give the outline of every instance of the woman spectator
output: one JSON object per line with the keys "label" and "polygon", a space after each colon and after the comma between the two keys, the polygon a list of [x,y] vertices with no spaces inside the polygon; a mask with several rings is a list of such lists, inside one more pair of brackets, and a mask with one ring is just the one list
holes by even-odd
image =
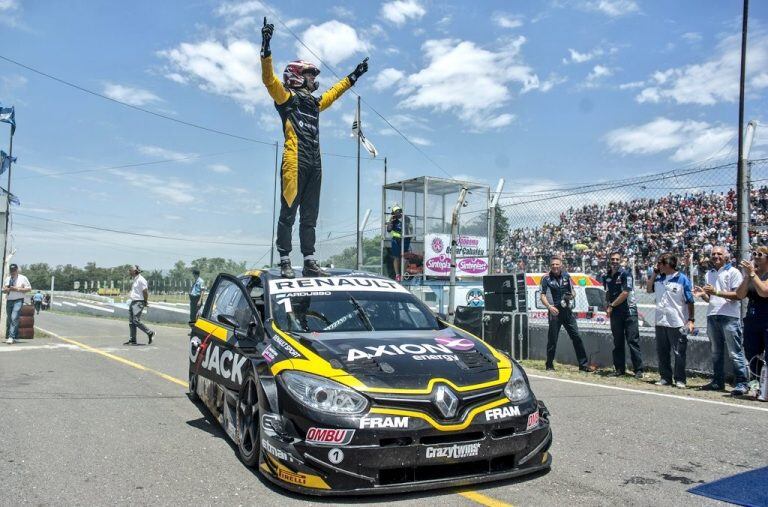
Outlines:
{"label": "woman spectator", "polygon": [[752,261],[742,260],[740,264],[744,272],[744,278],[736,292],[737,296],[743,300],[744,296],[749,298],[747,314],[744,320],[744,352],[750,368],[755,368],[754,373],[759,375],[760,362],[753,359],[765,351],[768,328],[768,247],[760,246],[752,254]]}

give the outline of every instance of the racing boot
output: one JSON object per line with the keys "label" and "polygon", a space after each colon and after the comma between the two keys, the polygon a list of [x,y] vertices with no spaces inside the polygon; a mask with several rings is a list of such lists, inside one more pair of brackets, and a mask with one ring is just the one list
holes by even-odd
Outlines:
{"label": "racing boot", "polygon": [[280,270],[282,278],[291,278],[289,279],[295,278],[295,273],[291,265],[291,261],[289,259],[285,259],[280,261]]}
{"label": "racing boot", "polygon": [[318,264],[316,260],[312,259],[304,260],[303,275],[305,277],[327,277],[331,276],[330,273],[322,269]]}

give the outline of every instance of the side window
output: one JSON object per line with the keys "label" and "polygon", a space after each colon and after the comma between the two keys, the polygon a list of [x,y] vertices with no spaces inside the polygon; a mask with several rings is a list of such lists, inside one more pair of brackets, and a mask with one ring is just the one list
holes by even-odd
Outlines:
{"label": "side window", "polygon": [[218,323],[218,316],[222,314],[228,315],[232,315],[242,329],[247,329],[252,317],[252,312],[247,300],[239,286],[232,282],[226,279],[219,282],[211,307],[209,318]]}
{"label": "side window", "polygon": [[587,299],[587,303],[590,308],[595,306],[601,309],[605,308],[607,304],[606,300],[605,291],[602,289],[586,287],[585,291]]}

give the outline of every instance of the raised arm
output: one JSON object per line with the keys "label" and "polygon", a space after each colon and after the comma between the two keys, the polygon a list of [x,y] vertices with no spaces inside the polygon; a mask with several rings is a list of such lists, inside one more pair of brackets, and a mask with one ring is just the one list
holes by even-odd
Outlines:
{"label": "raised arm", "polygon": [[367,57],[359,64],[358,64],[354,71],[345,78],[342,79],[321,95],[319,105],[320,112],[331,106],[343,93],[356,83],[357,79],[365,73],[368,69]]}
{"label": "raised arm", "polygon": [[291,97],[290,93],[283,85],[274,72],[271,54],[270,43],[274,28],[274,24],[267,24],[265,16],[262,31],[261,65],[262,75],[262,80],[273,100],[279,105],[284,103]]}

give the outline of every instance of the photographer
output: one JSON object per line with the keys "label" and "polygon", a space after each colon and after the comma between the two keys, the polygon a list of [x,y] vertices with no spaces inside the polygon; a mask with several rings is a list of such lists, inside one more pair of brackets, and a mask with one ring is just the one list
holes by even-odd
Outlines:
{"label": "photographer", "polygon": [[571,339],[581,371],[589,372],[587,356],[572,309],[575,296],[569,274],[562,271],[562,258],[554,254],[550,261],[550,272],[542,278],[540,286],[540,301],[549,311],[548,324],[549,322],[547,349],[546,370],[554,370],[554,361],[559,333],[561,326],[565,327],[566,331]]}
{"label": "photographer", "polygon": [[[387,225],[387,232],[391,232],[391,254],[393,258],[393,262],[395,274],[395,280],[399,282],[403,279],[400,272],[401,262],[401,251],[404,253],[410,251],[410,246],[411,238],[407,234],[410,229],[410,217],[404,218],[402,208],[397,204],[392,206],[390,222]],[[404,237],[404,221],[406,234]]]}
{"label": "photographer", "polygon": [[607,306],[606,311],[609,317],[611,330],[614,341],[613,358],[616,376],[623,376],[626,372],[625,340],[629,346],[635,377],[639,379],[643,379],[643,365],[639,342],[639,333],[637,309],[634,293],[633,275],[630,270],[621,267],[621,256],[619,252],[611,252],[610,257],[609,268],[603,282],[607,298]]}
{"label": "photographer", "polygon": [[[686,389],[686,364],[687,334],[694,332],[694,301],[691,281],[677,270],[678,257],[670,253],[660,255],[654,270],[655,277],[647,281],[647,292],[655,294],[656,305],[655,310],[655,329],[660,378],[656,385],[665,386],[673,385],[679,388]],[[670,351],[674,353],[675,360],[673,373],[670,357]]]}

